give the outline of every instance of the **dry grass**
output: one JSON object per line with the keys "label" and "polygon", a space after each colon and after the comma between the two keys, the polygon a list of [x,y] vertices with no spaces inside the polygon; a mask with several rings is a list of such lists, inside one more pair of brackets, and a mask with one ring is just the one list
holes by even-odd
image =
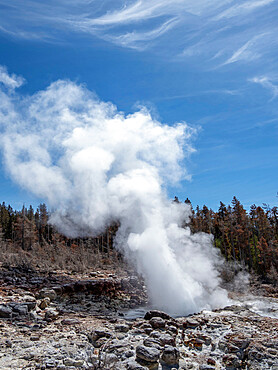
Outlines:
{"label": "dry grass", "polygon": [[57,245],[50,245],[46,243],[42,246],[37,243],[33,244],[30,250],[26,251],[19,247],[6,242],[1,242],[0,249],[0,261],[3,266],[45,271],[53,271],[62,270],[72,272],[84,272],[99,268],[105,265],[114,265],[119,263],[117,254],[114,250],[107,253],[101,253],[98,249],[82,245],[80,246],[75,245],[70,247],[62,243],[58,243]]}

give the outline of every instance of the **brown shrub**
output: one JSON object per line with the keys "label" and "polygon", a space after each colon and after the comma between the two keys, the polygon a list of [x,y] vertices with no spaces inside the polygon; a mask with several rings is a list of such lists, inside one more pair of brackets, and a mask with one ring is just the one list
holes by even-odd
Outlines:
{"label": "brown shrub", "polygon": [[53,271],[62,270],[72,272],[84,272],[102,267],[104,265],[112,265],[118,262],[117,254],[113,249],[108,253],[102,253],[96,248],[89,247],[85,245],[77,245],[75,244],[70,247],[62,243],[52,244],[44,243],[44,246],[37,243],[33,244],[30,250],[26,251],[19,247],[7,242],[0,242],[0,260],[2,266],[41,270],[46,271]]}

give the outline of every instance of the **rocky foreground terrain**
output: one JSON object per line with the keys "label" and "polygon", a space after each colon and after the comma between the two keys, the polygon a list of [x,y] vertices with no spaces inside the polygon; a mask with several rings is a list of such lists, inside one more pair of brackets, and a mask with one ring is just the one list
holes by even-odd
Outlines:
{"label": "rocky foreground terrain", "polygon": [[[265,317],[251,311],[249,306],[243,303],[234,304],[223,309],[212,311],[205,311],[188,317],[172,318],[165,313],[153,310],[148,312],[129,310],[146,304],[146,296],[140,280],[136,277],[129,277],[124,273],[115,274],[111,271],[95,271],[83,276],[63,273],[38,273],[11,268],[0,270],[0,369],[127,369],[131,370],[156,369],[278,369],[278,320],[273,317]],[[145,317],[136,317],[136,313],[143,313]]]}

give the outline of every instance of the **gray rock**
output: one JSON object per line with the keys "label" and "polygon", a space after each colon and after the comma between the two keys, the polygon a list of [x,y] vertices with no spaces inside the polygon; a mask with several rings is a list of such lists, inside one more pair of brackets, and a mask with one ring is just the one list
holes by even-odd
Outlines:
{"label": "gray rock", "polygon": [[161,357],[164,362],[169,365],[177,365],[179,362],[180,355],[179,350],[175,347],[166,345],[162,353],[162,357]]}
{"label": "gray rock", "polygon": [[112,337],[112,333],[111,333],[105,329],[95,329],[97,330],[93,330],[88,336],[88,337],[92,342],[96,341],[101,338],[106,337],[104,338],[108,338]]}
{"label": "gray rock", "polygon": [[150,334],[150,337],[155,338],[157,339],[161,337],[161,332],[157,331],[156,329],[154,332],[153,330]]}
{"label": "gray rock", "polygon": [[47,359],[49,360],[46,360],[44,364],[46,368],[55,368],[56,366],[56,361],[51,359]]}
{"label": "gray rock", "polygon": [[171,333],[176,334],[178,333],[178,330],[176,326],[170,325],[166,325],[166,330]]}
{"label": "gray rock", "polygon": [[193,319],[187,318],[189,319],[186,319],[183,323],[183,327],[186,329],[193,329],[197,328],[200,324],[199,322]]}
{"label": "gray rock", "polygon": [[93,343],[96,348],[99,348],[103,346],[107,342],[108,338],[104,337],[103,337],[93,342]]}
{"label": "gray rock", "polygon": [[82,359],[78,359],[66,358],[65,360],[64,358],[64,362],[63,360],[65,366],[81,367],[84,363],[84,360]]}
{"label": "gray rock", "polygon": [[157,349],[160,350],[162,349],[161,344],[160,346],[160,341],[158,339],[150,338],[146,338],[143,342],[143,344],[147,347],[152,347]]}
{"label": "gray rock", "polygon": [[28,352],[30,353],[25,354],[23,358],[25,358],[23,359],[29,361],[33,359],[34,359],[35,356],[33,352]]}
{"label": "gray rock", "polygon": [[125,339],[126,335],[126,333],[120,333],[122,332],[118,333],[117,332],[117,337],[116,335],[117,339],[121,340]]}
{"label": "gray rock", "polygon": [[80,324],[80,321],[78,319],[74,318],[67,318],[61,321],[62,326],[63,325],[76,325]]}
{"label": "gray rock", "polygon": [[56,285],[58,286],[54,286],[51,288],[55,291],[56,295],[61,295],[63,290],[63,287],[60,285]]}
{"label": "gray rock", "polygon": [[40,340],[40,336],[38,335],[34,335],[30,337],[30,340],[33,341],[39,341]]}
{"label": "gray rock", "polygon": [[136,358],[147,362],[154,363],[158,361],[160,355],[160,351],[158,349],[144,346],[145,345],[140,345],[136,347]]}
{"label": "gray rock", "polygon": [[144,318],[145,320],[149,320],[154,317],[159,317],[166,320],[173,320],[173,318],[171,316],[164,312],[156,310],[152,310],[150,311],[149,311],[145,314]]}
{"label": "gray rock", "polygon": [[114,339],[110,341],[108,346],[106,347],[107,351],[107,352],[116,354],[117,355],[122,357],[128,350],[133,349],[133,346],[130,346],[130,342],[127,340],[122,340]]}
{"label": "gray rock", "polygon": [[171,336],[172,335],[165,333],[167,334],[163,334],[159,337],[159,341],[161,345],[162,346],[166,345],[175,346],[176,344],[175,338]]}
{"label": "gray rock", "polygon": [[140,324],[140,329],[142,329],[146,334],[150,334],[153,330],[152,326],[148,323],[146,322],[144,322],[141,326]]}
{"label": "gray rock", "polygon": [[179,366],[180,369],[189,370],[199,370],[199,364],[197,362],[189,360],[181,360]]}
{"label": "gray rock", "polygon": [[40,319],[41,318],[36,312],[32,311],[33,312],[29,312],[31,313],[29,314],[31,319],[36,321]]}
{"label": "gray rock", "polygon": [[28,307],[28,311],[29,311],[33,310],[36,306],[36,301],[35,297],[34,297],[31,295],[24,295],[22,298],[22,300],[27,307]]}
{"label": "gray rock", "polygon": [[105,357],[104,361],[105,365],[109,367],[109,368],[113,368],[114,365],[115,367],[115,362],[116,364],[119,360],[118,357],[114,354],[113,353],[109,353],[105,355]]}
{"label": "gray rock", "polygon": [[130,350],[128,350],[124,353],[124,357],[126,358],[130,358],[130,357],[134,356],[135,352],[134,354],[134,351]]}
{"label": "gray rock", "polygon": [[164,328],[166,323],[165,324],[165,320],[160,317],[154,317],[150,319],[150,323],[153,328],[155,329]]}
{"label": "gray rock", "polygon": [[12,315],[12,309],[9,307],[5,305],[0,305],[0,318],[10,318]]}
{"label": "gray rock", "polygon": [[13,308],[13,312],[15,312],[19,314],[20,315],[27,315],[28,313],[28,308],[26,304],[16,304]]}
{"label": "gray rock", "polygon": [[39,298],[49,298],[52,302],[52,300],[56,299],[57,295],[55,291],[56,290],[46,288],[42,288],[44,289],[40,290],[39,294]]}
{"label": "gray rock", "polygon": [[50,308],[52,309],[48,309],[45,314],[45,320],[49,321],[57,319],[59,315],[59,312],[57,310]]}
{"label": "gray rock", "polygon": [[223,351],[224,353],[227,347],[227,342],[222,340],[220,340],[218,344],[218,346],[219,350]]}
{"label": "gray rock", "polygon": [[233,354],[223,355],[223,361],[227,369],[230,368],[240,368],[241,366],[241,362],[236,355]]}
{"label": "gray rock", "polygon": [[36,306],[36,301],[28,301],[24,302],[24,305],[26,305],[28,309],[28,311],[29,311],[33,310]]}
{"label": "gray rock", "polygon": [[138,363],[135,361],[131,361],[127,363],[126,366],[127,370],[148,370],[148,367],[143,366]]}
{"label": "gray rock", "polygon": [[115,331],[119,332],[126,333],[128,332],[130,328],[129,325],[125,324],[118,324],[116,325],[115,326]]}
{"label": "gray rock", "polygon": [[28,295],[24,295],[22,298],[23,301],[26,302],[36,302],[36,298],[32,295],[30,294],[26,294]]}

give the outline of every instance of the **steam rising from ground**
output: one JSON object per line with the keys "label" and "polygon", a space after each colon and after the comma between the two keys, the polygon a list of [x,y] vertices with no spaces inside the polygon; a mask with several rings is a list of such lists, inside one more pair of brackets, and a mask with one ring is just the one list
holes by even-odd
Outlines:
{"label": "steam rising from ground", "polygon": [[225,291],[220,289],[216,266],[220,261],[207,234],[191,234],[189,229],[181,227],[190,216],[190,208],[184,204],[171,203],[166,196],[165,187],[170,182],[176,182],[187,175],[179,164],[192,150],[190,143],[191,129],[184,123],[168,126],[153,119],[147,110],[143,109],[127,116],[117,111],[114,105],[100,101],[84,87],[68,81],[56,81],[45,90],[28,97],[22,97],[3,87],[0,91],[0,114],[4,160],[7,170],[13,179],[39,197],[47,200],[48,204],[56,210],[50,220],[62,232],[71,237],[95,235],[104,230],[107,225],[116,220],[121,224],[116,237],[116,245],[144,276],[150,297],[154,305],[171,313],[186,314],[225,304],[227,300]]}

